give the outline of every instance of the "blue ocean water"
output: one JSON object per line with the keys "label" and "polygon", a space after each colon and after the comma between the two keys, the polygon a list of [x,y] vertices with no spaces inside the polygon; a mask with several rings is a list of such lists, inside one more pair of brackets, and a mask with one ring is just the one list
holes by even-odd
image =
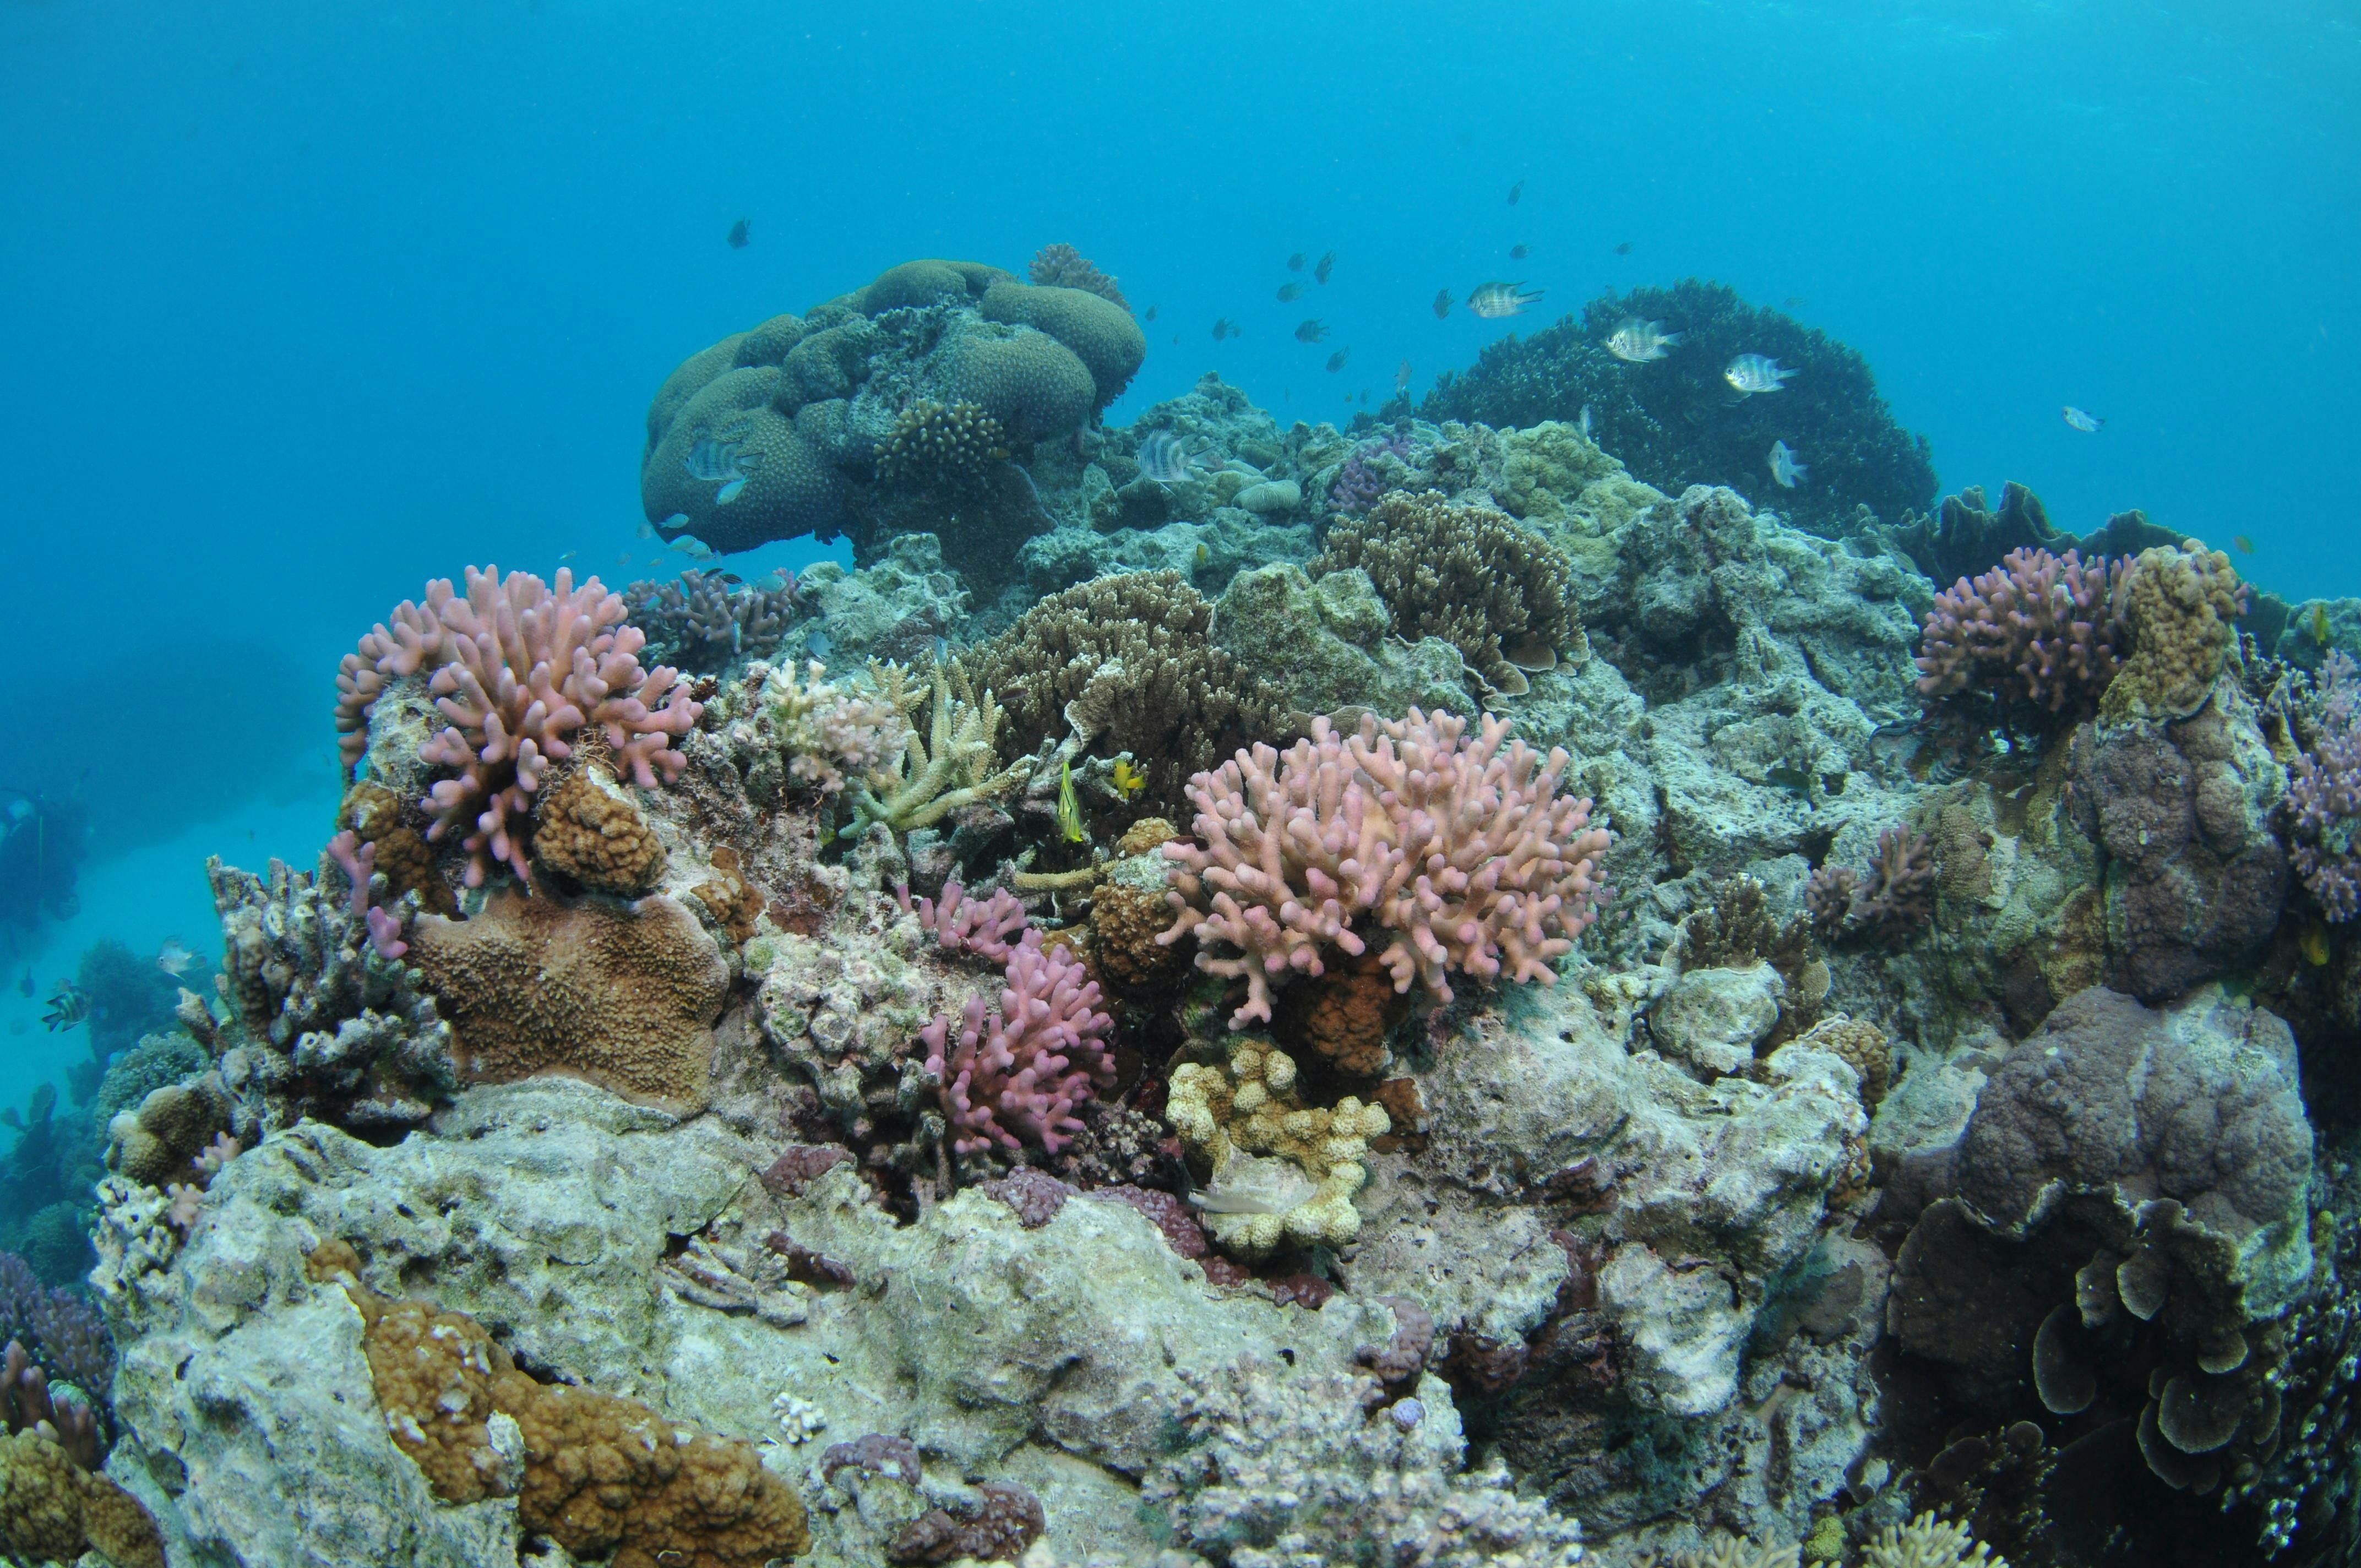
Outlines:
{"label": "blue ocean water", "polygon": [[[686,352],[780,311],[804,309],[915,255],[1018,266],[1045,242],[1071,241],[1157,313],[1146,369],[1108,418],[1119,422],[1214,369],[1285,418],[1339,419],[1410,363],[1414,387],[1611,286],[1714,277],[1861,348],[1904,426],[1927,433],[1946,488],[2024,479],[2072,530],[2129,506],[2218,544],[2248,536],[2247,576],[2290,597],[2361,593],[2361,557],[2345,473],[2357,413],[2361,26],[2347,4],[1592,0],[1437,6],[645,4],[292,5],[0,0],[0,594],[16,673],[0,787],[84,798],[93,822],[77,916],[13,942],[0,1007],[0,1102],[14,1103],[77,1049],[40,1029],[41,1000],[90,941],[214,943],[202,858],[310,860],[337,796],[329,685],[336,658],[394,602],[470,563],[645,576],[635,476],[648,395]],[[1428,301],[1492,278],[1544,289],[1542,311],[1511,323],[1434,317]],[[1335,252],[1334,280],[1290,305],[1274,299],[1290,252]],[[2107,417],[2096,436],[2061,422],[2065,403]],[[1312,314],[1332,331],[1316,349],[1290,336]]]}

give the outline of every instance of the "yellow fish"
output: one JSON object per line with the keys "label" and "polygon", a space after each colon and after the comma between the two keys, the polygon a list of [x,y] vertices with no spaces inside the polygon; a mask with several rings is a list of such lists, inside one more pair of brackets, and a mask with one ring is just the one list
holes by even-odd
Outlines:
{"label": "yellow fish", "polygon": [[1069,843],[1080,843],[1085,841],[1087,835],[1082,817],[1078,798],[1073,787],[1070,763],[1061,763],[1061,776],[1057,809],[1057,825],[1060,836]]}
{"label": "yellow fish", "polygon": [[2232,543],[2238,552],[2245,554],[2254,554],[2255,547],[2253,542],[2246,536],[2242,534],[2233,536]]}
{"label": "yellow fish", "polygon": [[2330,954],[2329,936],[2325,925],[2315,919],[2306,927],[2300,937],[2300,947],[2305,959],[2314,967],[2323,966],[2329,961]]}
{"label": "yellow fish", "polygon": [[1113,769],[1113,784],[1126,801],[1135,798],[1145,786],[1146,777],[1125,760],[1116,760]]}
{"label": "yellow fish", "polygon": [[2330,625],[2325,601],[2313,601],[2311,621],[2311,630],[2313,640],[2323,647],[2327,646],[2330,637]]}

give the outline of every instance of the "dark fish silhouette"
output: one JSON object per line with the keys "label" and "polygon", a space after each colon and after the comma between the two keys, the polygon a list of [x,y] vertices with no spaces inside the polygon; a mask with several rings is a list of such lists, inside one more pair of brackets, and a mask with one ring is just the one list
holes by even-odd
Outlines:
{"label": "dark fish silhouette", "polygon": [[1318,318],[1312,318],[1302,322],[1295,331],[1294,334],[1298,341],[1309,344],[1323,341],[1327,335],[1327,329]]}
{"label": "dark fish silhouette", "polygon": [[1316,281],[1323,285],[1330,280],[1336,258],[1334,251],[1324,253],[1313,269]]}
{"label": "dark fish silhouette", "polygon": [[1306,291],[1306,285],[1300,280],[1291,280],[1279,287],[1276,297],[1279,302],[1290,302],[1301,296]]}
{"label": "dark fish silhouette", "polygon": [[1350,352],[1348,345],[1331,356],[1326,363],[1326,369],[1332,373],[1340,371],[1346,362]]}
{"label": "dark fish silhouette", "polygon": [[745,248],[750,241],[750,221],[742,217],[730,227],[727,236],[727,242],[731,248]]}
{"label": "dark fish silhouette", "polygon": [[1523,259],[1531,254],[1531,248],[1529,245],[1521,243],[1511,247],[1508,254],[1510,259]]}
{"label": "dark fish silhouette", "polygon": [[1239,328],[1226,318],[1218,318],[1212,327],[1212,334],[1217,343],[1228,337],[1239,334]]}
{"label": "dark fish silhouette", "polygon": [[1143,319],[1147,323],[1153,323],[1157,318],[1159,312],[1159,306],[1153,303],[1148,307]]}
{"label": "dark fish silhouette", "polygon": [[1439,290],[1433,302],[1433,311],[1439,319],[1447,318],[1453,303],[1451,293],[1447,289]]}
{"label": "dark fish silhouette", "polygon": [[27,967],[21,977],[18,988],[20,995],[27,998],[33,997],[36,988],[32,970]]}
{"label": "dark fish silhouette", "polygon": [[1632,248],[1632,242],[1627,240],[1619,244],[1615,248],[1615,254],[1621,256],[1630,254]]}
{"label": "dark fish silhouette", "polygon": [[1301,271],[1304,269],[1307,259],[1303,253],[1294,253],[1290,256],[1287,261],[1287,268],[1292,271]]}
{"label": "dark fish silhouette", "polygon": [[1514,205],[1520,202],[1525,181],[1520,180],[1510,188],[1507,198],[1509,204]]}

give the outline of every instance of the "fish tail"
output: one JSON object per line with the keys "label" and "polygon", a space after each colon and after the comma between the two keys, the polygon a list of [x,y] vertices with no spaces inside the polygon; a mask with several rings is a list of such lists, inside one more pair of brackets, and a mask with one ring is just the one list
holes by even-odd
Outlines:
{"label": "fish tail", "polygon": [[1663,334],[1660,341],[1666,345],[1678,345],[1685,340],[1686,332],[1676,332],[1672,334]]}
{"label": "fish tail", "polygon": [[716,499],[717,504],[727,504],[734,500],[745,487],[747,480],[741,477],[724,484],[717,493]]}

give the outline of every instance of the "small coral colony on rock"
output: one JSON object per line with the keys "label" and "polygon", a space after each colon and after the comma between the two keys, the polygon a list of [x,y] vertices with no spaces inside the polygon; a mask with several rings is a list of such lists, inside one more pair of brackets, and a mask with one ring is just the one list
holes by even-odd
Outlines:
{"label": "small coral colony on rock", "polygon": [[[2361,1536],[2350,1432],[2360,1351],[2361,602],[2284,603],[2245,585],[2228,556],[2129,510],[2077,537],[2021,488],[1938,498],[1927,444],[1896,427],[1859,354],[1711,283],[1610,296],[1350,424],[1283,423],[1213,375],[1121,428],[1102,420],[1148,350],[1116,280],[1056,245],[1022,278],[983,263],[922,259],[690,354],[655,392],[640,474],[649,527],[708,556],[792,537],[850,538],[852,561],[747,583],[719,565],[626,586],[462,563],[357,634],[333,685],[347,793],[313,864],[210,865],[225,953],[217,973],[95,952],[53,1019],[93,1033],[72,1097],[9,1111],[20,1218],[1,1257],[0,1544],[19,1557],[136,1565],[936,1563],[1310,1565],[2349,1563]],[[1467,296],[1479,317],[1539,298],[1502,283]]]}

